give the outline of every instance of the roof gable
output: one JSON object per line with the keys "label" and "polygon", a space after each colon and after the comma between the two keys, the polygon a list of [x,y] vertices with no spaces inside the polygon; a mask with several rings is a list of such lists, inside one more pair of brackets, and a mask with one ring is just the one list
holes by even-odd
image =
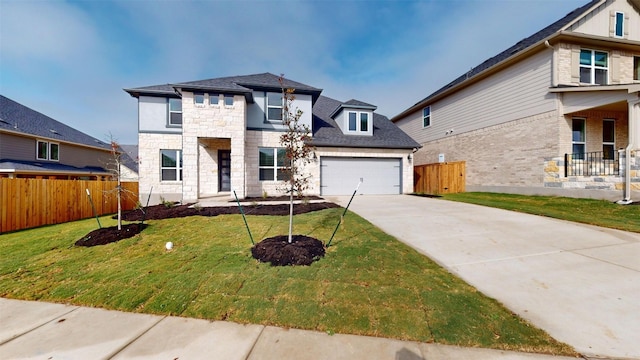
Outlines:
{"label": "roof gable", "polygon": [[4,96],[0,95],[0,130],[4,130],[40,138],[63,142],[73,143],[102,149],[111,150],[110,145],[51,118],[41,113],[31,109]]}
{"label": "roof gable", "polygon": [[392,118],[392,121],[396,121],[406,114],[413,111],[417,108],[428,104],[431,100],[473,78],[482,73],[511,58],[521,55],[521,53],[548,38],[565,30],[577,21],[583,18],[595,8],[607,0],[591,0],[586,4],[573,10],[560,19],[542,29],[530,36],[521,40],[512,46],[483,62],[444,86],[422,99],[406,110]]}

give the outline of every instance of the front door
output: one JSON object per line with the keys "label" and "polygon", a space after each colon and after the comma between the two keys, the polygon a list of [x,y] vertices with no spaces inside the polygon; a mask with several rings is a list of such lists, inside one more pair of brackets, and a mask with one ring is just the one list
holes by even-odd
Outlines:
{"label": "front door", "polygon": [[230,179],[231,167],[231,150],[218,150],[218,157],[219,189],[218,191],[230,191],[231,189]]}

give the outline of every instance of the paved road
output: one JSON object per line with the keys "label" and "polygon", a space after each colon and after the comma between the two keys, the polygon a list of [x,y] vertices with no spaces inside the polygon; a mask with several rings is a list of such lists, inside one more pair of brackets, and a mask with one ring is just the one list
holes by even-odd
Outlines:
{"label": "paved road", "polygon": [[[486,207],[407,195],[377,196],[354,197],[350,209],[388,233],[436,261],[487,295],[500,301],[513,311],[546,331],[556,339],[574,346],[577,351],[590,356],[640,359],[640,234],[607,229]],[[346,206],[349,197],[330,197],[329,199]]]}

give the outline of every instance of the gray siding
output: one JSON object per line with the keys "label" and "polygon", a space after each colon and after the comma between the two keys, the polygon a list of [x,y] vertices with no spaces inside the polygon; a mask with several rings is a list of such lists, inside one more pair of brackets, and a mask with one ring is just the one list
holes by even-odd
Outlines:
{"label": "gray siding", "polygon": [[5,133],[0,133],[0,159],[6,159],[30,161],[34,161],[36,158],[36,141],[35,139],[22,136],[17,136]]}
{"label": "gray siding", "polygon": [[139,131],[142,132],[158,132],[179,133],[182,131],[181,127],[168,127],[168,99],[159,97],[140,96],[138,101],[139,105],[138,111]]}
{"label": "gray siding", "polygon": [[63,143],[60,143],[60,163],[62,164],[80,167],[93,166],[107,168],[112,160],[110,152],[100,150],[81,147]]}
{"label": "gray siding", "polygon": [[449,136],[445,134],[453,129],[453,135],[459,134],[474,130],[544,113],[555,109],[556,96],[548,92],[551,82],[551,50],[545,50],[488,78],[472,85],[431,105],[431,127],[422,128],[422,108],[396,123],[400,128],[420,143],[437,140]]}
{"label": "gray siding", "polygon": [[[87,148],[43,138],[41,140],[59,144],[59,161],[56,163],[78,167],[94,166],[106,168],[111,159],[110,151]],[[0,159],[27,161],[36,161],[36,143],[38,139],[22,136],[17,136],[5,133],[0,133]]]}
{"label": "gray siding", "polygon": [[[253,91],[254,103],[247,105],[247,127],[251,129],[280,130],[284,130],[283,126],[279,124],[269,123],[265,122],[265,109],[266,107],[265,92],[261,91]],[[310,95],[298,94],[295,100],[294,99],[292,112],[295,112],[296,108],[299,108],[303,112],[300,121],[303,124],[307,124],[311,129],[312,123],[312,98]]]}

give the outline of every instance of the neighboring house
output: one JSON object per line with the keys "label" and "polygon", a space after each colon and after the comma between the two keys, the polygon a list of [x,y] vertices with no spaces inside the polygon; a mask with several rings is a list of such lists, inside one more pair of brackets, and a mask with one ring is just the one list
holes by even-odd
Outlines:
{"label": "neighboring house", "polygon": [[16,102],[0,95],[0,177],[21,178],[70,179],[103,180],[110,178],[111,174],[106,168],[112,159],[110,145],[81,132]]}
{"label": "neighboring house", "polygon": [[[151,203],[158,203],[162,199],[189,202],[221,193],[233,196],[231,191],[235,191],[239,198],[283,194],[279,191],[284,179],[285,152],[280,143],[280,136],[283,132],[282,117],[283,100],[281,86],[276,75],[265,73],[253,75],[228,77],[198,81],[125,89],[132,96],[138,99],[139,129],[139,197],[145,201],[151,192]],[[303,111],[300,121],[312,129],[314,160],[303,171],[312,178],[311,187],[306,193],[321,195],[351,194],[362,178],[361,194],[391,194],[410,193],[413,188],[412,153],[419,145],[383,116],[375,113],[376,107],[356,100],[342,102],[322,96],[320,89],[286,79],[283,86],[295,89],[295,100],[292,107]]]}
{"label": "neighboring house", "polygon": [[479,65],[396,116],[391,120],[423,146],[415,155],[415,165],[450,161],[466,161],[467,190],[559,195],[630,200],[631,192],[640,190],[640,30],[640,0],[594,0],[570,13],[561,19]]}
{"label": "neighboring house", "polygon": [[139,177],[138,174],[138,145],[120,145],[121,160],[122,164],[120,172],[120,177],[121,181],[133,182],[137,182]]}

